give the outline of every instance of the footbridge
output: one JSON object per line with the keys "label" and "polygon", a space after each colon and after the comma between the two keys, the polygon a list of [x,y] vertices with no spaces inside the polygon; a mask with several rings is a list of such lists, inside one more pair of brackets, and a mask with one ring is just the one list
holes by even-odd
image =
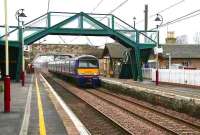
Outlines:
{"label": "footbridge", "polygon": [[[80,12],[81,13],[56,12],[49,12],[25,24],[23,28],[19,26],[9,26],[9,46],[11,52],[9,56],[12,63],[10,63],[10,68],[11,68],[10,72],[13,72],[13,75],[16,80],[19,80],[19,76],[22,63],[22,51],[23,51],[22,47],[23,41],[25,45],[30,45],[40,39],[48,35],[66,35],[89,36],[106,36],[110,37],[120,43],[126,47],[131,49],[127,66],[122,67],[121,75],[128,73],[132,76],[134,80],[138,80],[142,81],[142,71],[141,69],[142,63],[147,61],[152,51],[156,44],[157,39],[157,31],[141,31],[134,28],[133,27],[114,15],[110,14],[96,14]],[[0,47],[3,48],[4,44],[4,39],[5,35],[0,35]],[[4,53],[0,53],[1,62],[4,62]],[[4,26],[0,26],[0,33],[4,33]],[[3,65],[1,68],[4,69]]]}

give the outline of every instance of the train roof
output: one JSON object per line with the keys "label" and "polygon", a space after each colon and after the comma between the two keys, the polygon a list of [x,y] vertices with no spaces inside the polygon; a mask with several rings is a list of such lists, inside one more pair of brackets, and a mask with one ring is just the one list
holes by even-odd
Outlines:
{"label": "train roof", "polygon": [[95,58],[96,59],[98,58],[92,55],[81,55],[79,56],[71,58],[76,60],[79,59],[86,57],[91,58]]}
{"label": "train roof", "polygon": [[77,60],[85,57],[89,58],[93,58],[96,59],[98,58],[92,55],[79,55],[81,56],[77,56],[70,58],[57,60],[55,61],[51,61],[47,64],[61,63],[63,63],[68,60]]}

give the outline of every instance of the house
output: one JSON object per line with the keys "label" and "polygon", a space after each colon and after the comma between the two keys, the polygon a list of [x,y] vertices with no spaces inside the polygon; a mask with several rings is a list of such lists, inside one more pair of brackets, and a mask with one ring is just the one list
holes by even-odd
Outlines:
{"label": "house", "polygon": [[163,52],[161,56],[160,54],[159,61],[160,68],[169,68],[170,63],[171,65],[172,68],[174,64],[176,66],[178,66],[178,64],[181,68],[181,66],[185,68],[189,68],[200,69],[200,45],[192,44],[183,45],[173,44],[164,44],[163,46],[162,44],[163,50]]}
{"label": "house", "polygon": [[[200,45],[192,44],[187,44],[185,45],[172,43],[174,44],[165,44],[161,45],[163,49],[163,53],[159,55],[159,68],[169,68],[170,62],[171,64],[171,68],[185,68],[196,69],[200,69]],[[114,77],[118,77],[121,67],[121,63],[124,57],[123,54],[129,49],[118,43],[108,43],[107,45],[106,43],[104,50],[103,49],[102,60],[103,60],[100,65],[101,69],[102,67],[101,73],[106,76]],[[149,60],[148,64],[144,64],[144,67],[148,67],[155,68],[156,64],[155,55],[152,53]]]}

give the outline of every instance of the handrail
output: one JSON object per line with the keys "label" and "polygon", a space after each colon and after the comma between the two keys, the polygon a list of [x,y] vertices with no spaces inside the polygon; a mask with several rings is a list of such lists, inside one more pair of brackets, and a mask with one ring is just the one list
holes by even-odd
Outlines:
{"label": "handrail", "polygon": [[48,14],[46,13],[30,21],[29,22],[24,24],[25,25],[27,25],[43,17]]}
{"label": "handrail", "polygon": [[[136,29],[132,26],[119,18],[114,15],[110,14],[106,14],[94,13],[84,13],[87,14],[89,15],[87,16],[92,15],[101,15],[108,16],[112,16],[120,21],[132,29],[133,29],[133,31],[138,33],[144,36],[145,37],[149,40],[153,42],[154,43],[158,43],[151,38],[146,35],[145,32],[158,32],[156,31],[140,31]],[[25,24],[25,26],[26,26],[34,22],[35,21],[36,21],[43,17],[48,15],[49,14],[57,13],[66,14],[77,14],[79,13],[65,12],[54,12],[50,11],[52,12],[48,12],[32,20]],[[10,28],[17,28],[11,31],[7,33],[10,34],[19,29],[18,26],[10,26]],[[6,36],[4,35],[0,37],[0,39]],[[38,28],[36,27],[35,27],[36,29]],[[33,27],[28,27],[31,28]],[[126,30],[129,31],[131,30]],[[1,27],[3,27],[2,25]]]}
{"label": "handrail", "polygon": [[114,15],[113,14],[114,17],[122,22],[130,27],[136,31],[139,31],[133,27],[129,24],[125,22],[119,18]]}
{"label": "handrail", "polygon": [[[29,22],[24,24],[25,26],[41,18],[48,14],[47,13],[46,14],[44,14],[28,22]],[[8,35],[19,29],[18,26],[13,26],[13,27],[17,27],[16,29],[12,30],[12,31],[8,32]],[[4,35],[0,37],[0,39],[6,36]],[[9,27],[10,27],[10,26]],[[12,26],[11,26],[12,27]]]}
{"label": "handrail", "polygon": [[113,16],[119,20],[127,25],[133,29],[140,34],[141,34],[152,41],[152,42],[157,43],[157,42],[153,40],[149,37],[143,33],[139,31],[130,25],[119,18],[114,15]]}
{"label": "handrail", "polygon": [[140,32],[158,32],[155,30],[156,31],[150,30],[146,30],[148,31],[142,30],[137,30]]}
{"label": "handrail", "polygon": [[[19,28],[17,28],[13,30],[9,32],[8,31],[8,35],[17,30]],[[0,39],[6,36],[7,35],[4,35],[0,37]]]}
{"label": "handrail", "polygon": [[[19,26],[9,26],[9,28],[17,28]],[[4,25],[0,25],[0,27],[4,28],[5,26]]]}
{"label": "handrail", "polygon": [[[52,11],[48,13],[58,13],[71,14],[79,14],[75,12],[56,12]],[[83,12],[86,14],[91,15],[108,15],[106,16],[110,15],[111,16],[113,14],[108,14],[94,13],[87,13]]]}
{"label": "handrail", "polygon": [[[36,27],[26,26],[26,30],[25,31],[29,29],[44,29],[48,27]],[[18,28],[18,26],[9,26],[9,28]],[[2,26],[2,28],[6,26],[0,25],[1,28]]]}

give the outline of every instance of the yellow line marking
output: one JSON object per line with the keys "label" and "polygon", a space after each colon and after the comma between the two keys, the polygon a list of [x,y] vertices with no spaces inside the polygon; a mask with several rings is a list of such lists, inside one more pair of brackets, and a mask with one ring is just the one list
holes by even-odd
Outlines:
{"label": "yellow line marking", "polygon": [[39,89],[38,84],[37,77],[35,80],[36,89],[37,97],[38,108],[39,114],[39,127],[40,135],[46,135],[45,121],[44,118],[43,110],[41,98]]}

